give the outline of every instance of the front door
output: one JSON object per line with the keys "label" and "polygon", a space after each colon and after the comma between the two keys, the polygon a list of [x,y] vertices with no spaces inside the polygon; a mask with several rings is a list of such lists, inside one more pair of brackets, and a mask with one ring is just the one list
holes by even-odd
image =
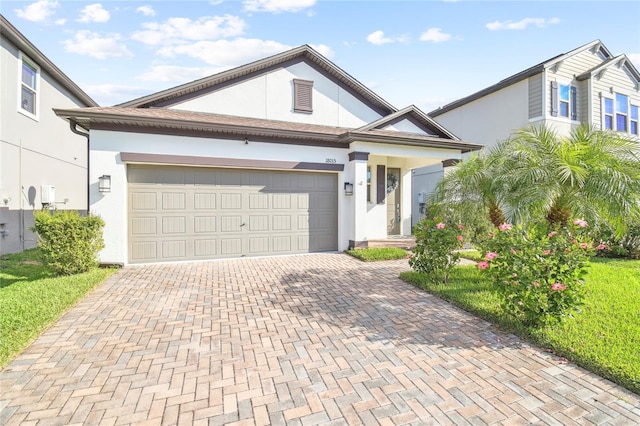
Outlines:
{"label": "front door", "polygon": [[400,203],[401,199],[400,195],[401,191],[400,184],[400,168],[387,168],[387,184],[386,188],[387,194],[387,235],[400,235],[400,228],[401,212]]}

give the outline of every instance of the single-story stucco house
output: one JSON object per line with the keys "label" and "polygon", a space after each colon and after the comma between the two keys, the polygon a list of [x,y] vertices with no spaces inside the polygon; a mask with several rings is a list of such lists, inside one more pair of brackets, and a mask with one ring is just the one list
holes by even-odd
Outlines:
{"label": "single-story stucco house", "polygon": [[414,106],[398,110],[306,44],[286,52],[183,85],[111,107],[56,109],[57,115],[90,132],[90,209],[105,220],[105,248],[100,254],[101,262],[126,264],[331,251],[367,246],[369,240],[411,234],[411,170],[451,159],[460,159],[463,153],[482,148],[478,145],[462,141]]}

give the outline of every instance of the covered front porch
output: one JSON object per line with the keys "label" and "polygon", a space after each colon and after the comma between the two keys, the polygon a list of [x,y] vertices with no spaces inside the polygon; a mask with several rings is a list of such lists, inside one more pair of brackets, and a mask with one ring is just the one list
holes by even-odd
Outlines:
{"label": "covered front porch", "polygon": [[353,194],[346,198],[347,207],[344,211],[349,213],[349,248],[358,248],[378,246],[394,246],[410,248],[414,245],[412,235],[412,203],[417,196],[412,189],[412,170],[436,164],[448,159],[461,157],[460,149],[436,148],[427,148],[420,146],[375,143],[358,141],[350,144],[349,162],[345,167],[344,173],[345,185]]}

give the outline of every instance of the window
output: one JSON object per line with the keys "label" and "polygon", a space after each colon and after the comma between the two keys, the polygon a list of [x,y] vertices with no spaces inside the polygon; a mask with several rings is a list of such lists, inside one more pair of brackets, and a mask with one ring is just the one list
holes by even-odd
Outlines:
{"label": "window", "polygon": [[560,116],[569,118],[570,92],[570,86],[561,84],[559,91],[559,110]]}
{"label": "window", "polygon": [[368,166],[367,169],[367,202],[371,202],[371,166]]}
{"label": "window", "polygon": [[312,101],[313,81],[295,79],[293,80],[294,90],[294,108],[293,108],[295,112],[305,112],[310,113],[313,111],[312,106]]}
{"label": "window", "polygon": [[560,85],[555,81],[551,81],[551,115],[555,117],[559,116],[562,117],[569,118],[574,121],[578,119],[577,108],[577,89],[575,86],[560,84]]}
{"label": "window", "polygon": [[20,79],[20,85],[19,90],[20,96],[19,100],[18,111],[34,116],[37,116],[38,108],[38,89],[40,70],[34,63],[29,60],[20,52],[19,59],[20,71],[19,69]]}
{"label": "window", "polygon": [[627,132],[628,102],[628,98],[627,96],[616,93],[615,104],[615,108],[616,112],[615,116],[616,126],[617,131]]}
{"label": "window", "polygon": [[629,132],[635,135],[639,135],[638,127],[639,107],[635,105],[630,105],[630,128]]}
{"label": "window", "polygon": [[604,98],[604,128],[606,129],[613,130],[613,99],[608,98]]}

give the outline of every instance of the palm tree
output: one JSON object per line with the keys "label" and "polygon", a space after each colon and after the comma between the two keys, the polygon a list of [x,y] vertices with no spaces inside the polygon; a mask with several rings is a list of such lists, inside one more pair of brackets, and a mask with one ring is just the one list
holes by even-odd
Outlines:
{"label": "palm tree", "polygon": [[501,206],[503,192],[499,189],[500,183],[495,174],[494,159],[500,158],[496,155],[491,155],[485,152],[480,153],[474,154],[457,164],[452,170],[448,171],[428,198],[429,212],[441,215],[448,214],[455,214],[461,223],[473,223],[478,216],[487,216],[493,225],[498,226],[506,221]]}
{"label": "palm tree", "polygon": [[481,153],[461,162],[441,180],[430,197],[430,208],[438,212],[452,211],[468,224],[479,214],[486,215],[495,227],[504,222],[520,223],[545,218],[551,225],[566,224],[570,217],[581,217],[594,223],[606,223],[614,225],[619,234],[623,232],[626,223],[640,220],[640,143],[632,141],[615,132],[598,130],[591,126],[577,127],[568,137],[560,137],[552,130],[544,126],[531,126],[517,131],[512,137]]}
{"label": "palm tree", "polygon": [[543,216],[551,225],[565,225],[570,217],[581,217],[594,223],[610,223],[621,233],[628,220],[640,220],[640,143],[628,139],[616,132],[596,130],[593,126],[583,125],[573,130],[568,137],[558,137],[555,132],[546,127],[532,126],[519,130],[505,144],[497,173],[506,184],[505,205],[506,216],[515,222],[527,221]]}

